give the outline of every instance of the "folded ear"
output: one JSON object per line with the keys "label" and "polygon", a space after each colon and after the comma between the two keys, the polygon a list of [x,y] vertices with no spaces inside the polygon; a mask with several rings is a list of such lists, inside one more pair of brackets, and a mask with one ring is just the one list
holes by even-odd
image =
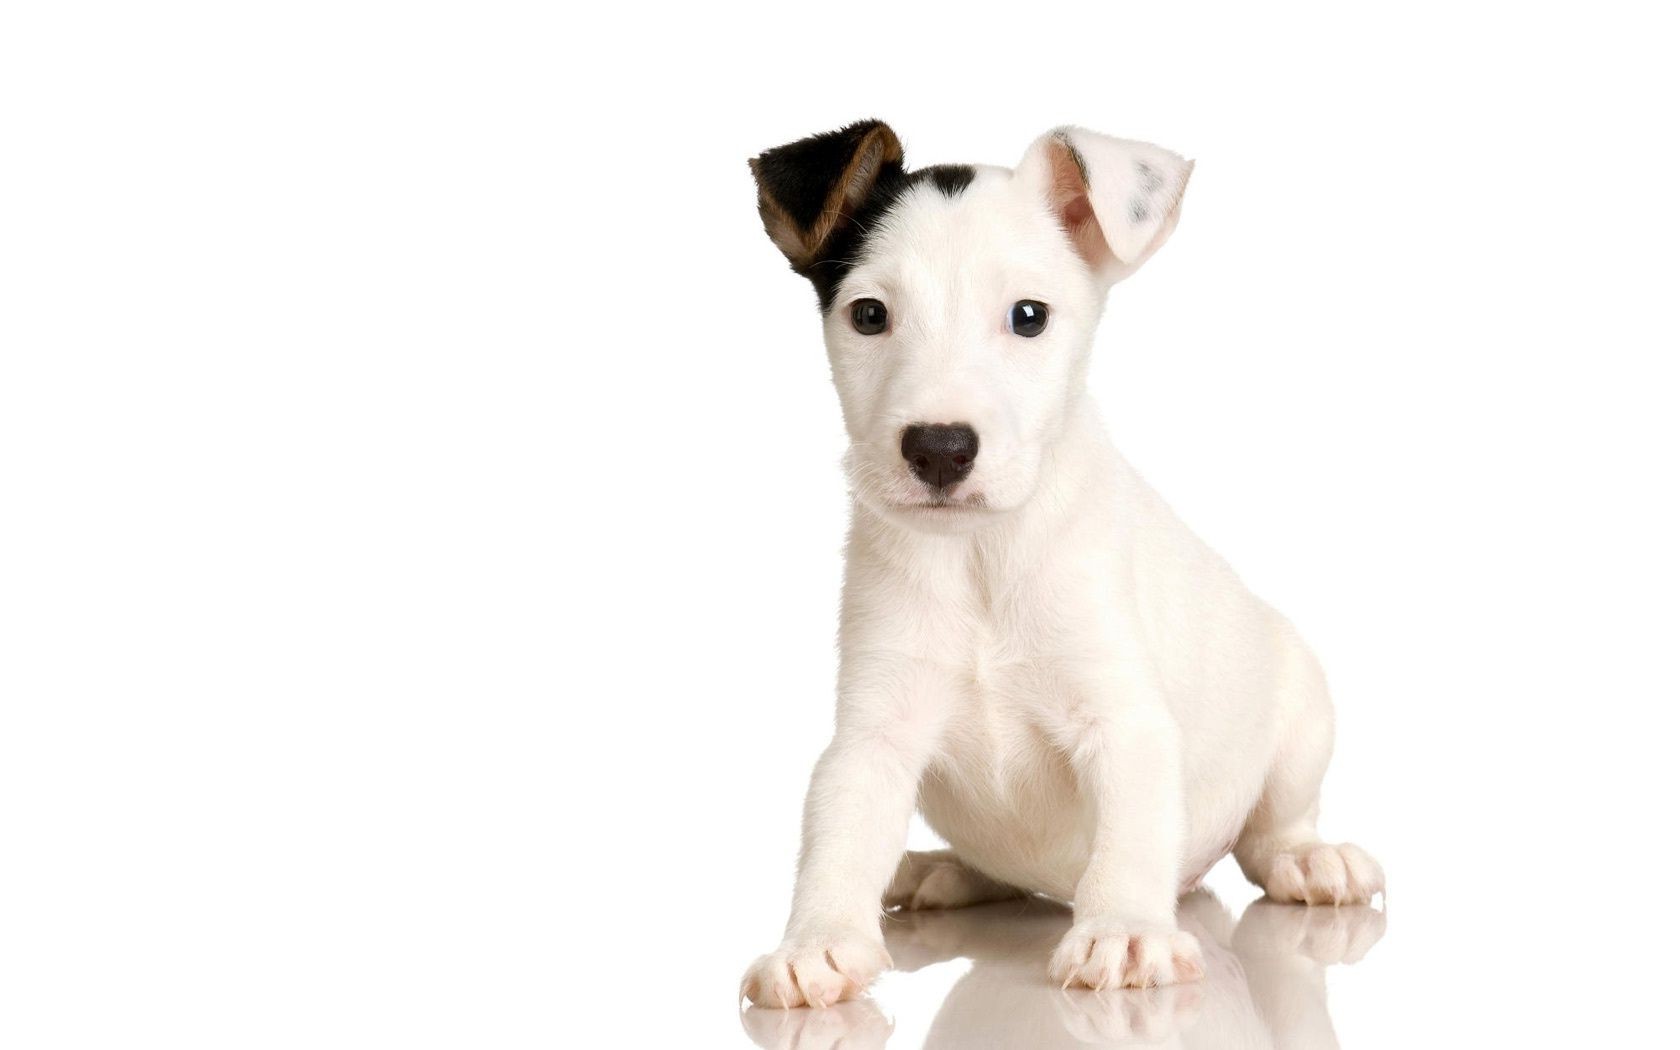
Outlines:
{"label": "folded ear", "polygon": [[1160,147],[1142,142],[1119,139],[1078,128],[1063,126],[1034,141],[1015,174],[1045,198],[1081,256],[1100,280],[1112,283],[1134,272],[1169,237],[1177,222],[1181,199],[1194,163]]}
{"label": "folded ear", "polygon": [[878,120],[865,120],[766,151],[748,162],[759,186],[759,211],[769,236],[798,272],[825,258],[843,218],[861,208],[883,176],[894,177],[902,173],[903,148],[892,129]]}

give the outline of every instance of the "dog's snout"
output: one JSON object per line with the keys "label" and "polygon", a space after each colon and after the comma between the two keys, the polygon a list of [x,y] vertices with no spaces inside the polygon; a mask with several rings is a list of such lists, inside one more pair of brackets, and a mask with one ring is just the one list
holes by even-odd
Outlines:
{"label": "dog's snout", "polygon": [[980,438],[970,425],[960,424],[912,424],[904,430],[900,450],[916,476],[937,491],[956,484],[969,474],[978,452]]}

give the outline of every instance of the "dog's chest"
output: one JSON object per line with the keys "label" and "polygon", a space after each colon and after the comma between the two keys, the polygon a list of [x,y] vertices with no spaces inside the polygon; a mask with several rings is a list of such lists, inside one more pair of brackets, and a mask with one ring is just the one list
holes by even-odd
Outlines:
{"label": "dog's chest", "polygon": [[922,782],[921,805],[926,820],[964,856],[994,876],[1029,888],[1063,896],[1070,894],[1088,851],[1088,832],[1075,779],[1063,753],[1052,745],[1045,726],[1055,716],[1057,670],[1055,656],[1036,640],[1018,633],[1003,637],[988,623],[977,634],[967,687],[954,699],[942,745]]}

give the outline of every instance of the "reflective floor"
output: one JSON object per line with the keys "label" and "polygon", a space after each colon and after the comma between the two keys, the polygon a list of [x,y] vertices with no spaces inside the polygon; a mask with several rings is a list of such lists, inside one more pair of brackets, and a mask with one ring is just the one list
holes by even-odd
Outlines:
{"label": "reflective floor", "polygon": [[[1255,900],[1235,918],[1213,894],[1203,889],[1180,901],[1180,923],[1200,938],[1209,972],[1201,982],[1158,989],[1099,992],[1058,989],[1046,975],[1046,960],[1071,920],[1067,908],[1044,900],[1015,901],[954,910],[893,914],[883,926],[895,967],[875,984],[868,998],[821,1010],[744,1010],[741,1021],[752,1041],[765,1048],[821,1048],[922,1047],[950,1050],[987,1047],[1080,1048],[1167,1043],[1188,1048],[1322,1050],[1338,1046],[1327,1003],[1325,968],[1357,963],[1385,934],[1385,913],[1369,907],[1311,908]],[[926,1001],[933,970],[950,985],[930,1014],[916,1004]]]}

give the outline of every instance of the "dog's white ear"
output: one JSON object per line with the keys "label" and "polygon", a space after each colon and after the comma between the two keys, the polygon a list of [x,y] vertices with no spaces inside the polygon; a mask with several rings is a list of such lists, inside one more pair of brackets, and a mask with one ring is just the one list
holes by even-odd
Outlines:
{"label": "dog's white ear", "polygon": [[1182,196],[1194,163],[1164,148],[1142,142],[1119,139],[1078,128],[1063,126],[1035,140],[1014,175],[1044,197],[1081,256],[1099,279],[1110,284],[1134,272],[1170,235],[1176,225]]}

